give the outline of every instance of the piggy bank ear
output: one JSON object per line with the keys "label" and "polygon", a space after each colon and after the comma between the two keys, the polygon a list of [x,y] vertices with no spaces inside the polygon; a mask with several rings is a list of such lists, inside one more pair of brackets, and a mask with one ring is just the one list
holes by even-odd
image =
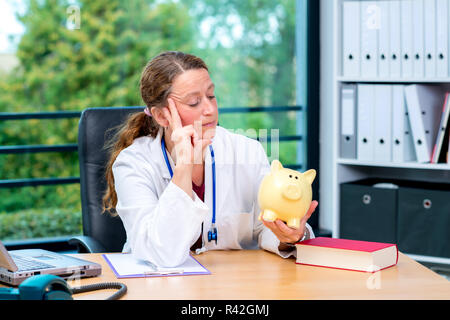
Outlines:
{"label": "piggy bank ear", "polygon": [[280,161],[276,160],[273,160],[271,164],[271,171],[274,172],[279,170],[283,168],[283,167]]}
{"label": "piggy bank ear", "polygon": [[313,169],[311,169],[303,173],[303,176],[309,184],[313,184],[312,183],[314,180],[316,176],[316,171]]}

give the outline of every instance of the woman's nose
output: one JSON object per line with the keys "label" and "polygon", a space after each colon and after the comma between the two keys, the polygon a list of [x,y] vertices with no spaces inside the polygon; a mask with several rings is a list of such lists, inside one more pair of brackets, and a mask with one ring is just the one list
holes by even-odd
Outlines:
{"label": "woman's nose", "polygon": [[203,114],[207,115],[215,113],[214,112],[216,107],[214,103],[207,97],[205,97],[205,102],[203,108]]}

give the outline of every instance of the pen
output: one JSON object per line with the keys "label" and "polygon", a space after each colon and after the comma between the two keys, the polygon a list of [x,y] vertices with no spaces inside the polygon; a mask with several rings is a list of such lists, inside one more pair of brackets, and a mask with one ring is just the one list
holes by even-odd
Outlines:
{"label": "pen", "polygon": [[147,265],[153,269],[151,270],[157,271],[157,269],[158,269],[156,265],[150,261],[146,260],[147,261],[144,261],[146,265]]}
{"label": "pen", "polygon": [[145,261],[148,266],[152,268],[152,271],[146,271],[145,270],[144,275],[161,275],[180,274],[184,272],[184,270],[182,269],[169,269],[163,270],[165,269],[159,269],[155,264],[150,261]]}

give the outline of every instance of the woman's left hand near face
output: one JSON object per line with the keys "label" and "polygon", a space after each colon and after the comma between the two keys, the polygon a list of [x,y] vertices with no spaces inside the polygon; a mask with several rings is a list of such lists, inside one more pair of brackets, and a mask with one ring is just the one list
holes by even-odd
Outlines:
{"label": "woman's left hand near face", "polygon": [[277,219],[273,222],[269,222],[262,219],[263,224],[267,227],[276,235],[280,242],[287,243],[291,243],[293,244],[299,241],[303,236],[306,229],[306,223],[307,221],[315,210],[318,204],[317,200],[313,200],[308,211],[305,216],[301,219],[300,223],[300,227],[298,229],[287,226],[286,223],[279,219]]}

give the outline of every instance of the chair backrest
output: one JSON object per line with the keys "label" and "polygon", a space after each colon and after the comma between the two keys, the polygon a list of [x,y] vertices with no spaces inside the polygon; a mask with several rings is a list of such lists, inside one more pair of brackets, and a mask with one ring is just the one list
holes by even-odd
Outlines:
{"label": "chair backrest", "polygon": [[131,113],[142,111],[144,107],[104,107],[102,108],[90,108],[86,109],[82,112],[79,124],[78,143],[78,148],[80,172],[80,182],[82,209],[83,230],[84,236],[89,236],[100,242],[108,252],[121,252],[126,239],[126,234],[121,220],[118,216],[113,217],[108,213],[103,213],[102,206],[102,199],[106,186],[106,181],[104,176],[105,168],[109,158],[109,154],[104,147],[105,143],[117,132],[117,127],[124,122]]}

